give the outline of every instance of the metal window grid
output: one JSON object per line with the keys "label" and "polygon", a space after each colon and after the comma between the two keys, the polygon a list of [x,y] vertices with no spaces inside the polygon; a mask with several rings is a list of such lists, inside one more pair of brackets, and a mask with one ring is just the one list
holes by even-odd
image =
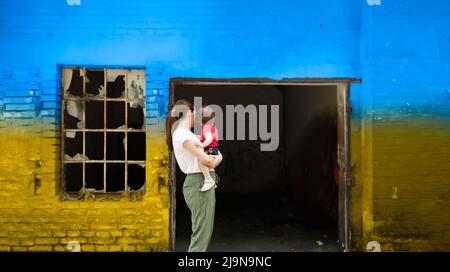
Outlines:
{"label": "metal window grid", "polygon": [[[129,91],[128,76],[131,71],[144,71],[139,69],[113,69],[105,68],[101,69],[79,68],[68,67],[63,69],[70,69],[74,70],[79,69],[80,73],[83,77],[83,88],[82,97],[67,97],[64,88],[65,80],[63,72],[62,86],[61,133],[61,156],[63,165],[62,169],[63,173],[62,178],[63,184],[65,185],[65,176],[64,165],[72,163],[82,163],[83,176],[82,181],[82,188],[80,192],[86,192],[86,172],[85,167],[87,163],[103,163],[103,190],[91,190],[94,192],[103,193],[107,193],[107,167],[107,163],[124,163],[124,172],[125,191],[120,191],[108,192],[109,193],[120,193],[130,191],[128,187],[128,164],[136,164],[145,165],[146,160],[128,160],[128,154],[127,150],[128,144],[128,133],[146,132],[145,127],[146,114],[145,109],[145,72],[143,77],[144,85],[143,83],[144,90],[142,98],[129,98],[128,91]],[[64,148],[66,132],[83,132],[83,152],[81,160],[67,160],[64,155]],[[107,129],[107,101],[124,101],[125,128],[121,129]],[[104,105],[103,110],[104,117],[103,124],[103,129],[90,129],[86,128],[86,101],[103,101]],[[124,140],[124,160],[107,160],[107,132],[124,132],[125,137]],[[86,160],[86,132],[103,132],[103,160]],[[81,102],[81,108],[83,116],[81,121],[82,125],[82,129],[65,129],[64,117],[66,101],[77,101]],[[108,98],[108,93],[107,82],[109,70],[123,70],[125,77],[125,83],[124,98]],[[88,97],[86,91],[86,70],[93,71],[103,71],[104,75],[104,90],[103,98],[93,97]],[[142,129],[128,128],[128,102],[142,102],[144,116]],[[63,186],[65,191],[65,186]]]}

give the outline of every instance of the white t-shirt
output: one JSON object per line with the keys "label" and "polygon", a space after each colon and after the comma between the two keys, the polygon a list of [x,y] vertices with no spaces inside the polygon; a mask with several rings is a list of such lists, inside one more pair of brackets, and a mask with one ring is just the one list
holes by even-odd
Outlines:
{"label": "white t-shirt", "polygon": [[193,139],[195,142],[200,140],[189,130],[182,128],[178,128],[173,132],[172,137],[173,150],[175,155],[176,160],[179,166],[183,173],[187,174],[192,173],[197,173],[201,172],[198,163],[198,159],[193,155],[189,151],[183,147],[183,143],[189,139]]}

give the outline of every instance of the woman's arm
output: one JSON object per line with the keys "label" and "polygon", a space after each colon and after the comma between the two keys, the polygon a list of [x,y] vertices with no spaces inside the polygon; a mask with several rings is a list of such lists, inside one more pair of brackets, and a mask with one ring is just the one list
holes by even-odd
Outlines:
{"label": "woman's arm", "polygon": [[219,150],[219,155],[210,155],[215,158],[215,160],[213,164],[210,168],[214,168],[218,166],[221,162],[223,158],[222,154],[220,152]]}
{"label": "woman's arm", "polygon": [[203,149],[196,146],[195,141],[191,139],[187,139],[189,140],[184,141],[183,146],[186,149],[198,159],[203,163],[210,168],[214,168],[219,165],[222,160],[222,155],[220,154],[216,156],[211,156],[204,153]]}

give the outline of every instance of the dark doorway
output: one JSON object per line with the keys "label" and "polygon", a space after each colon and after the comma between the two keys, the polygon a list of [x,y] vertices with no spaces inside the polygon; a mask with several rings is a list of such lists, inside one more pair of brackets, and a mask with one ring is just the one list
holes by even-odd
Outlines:
{"label": "dark doorway", "polygon": [[[279,146],[277,150],[268,152],[260,151],[261,140],[222,140],[219,145],[224,158],[222,163],[216,170],[220,177],[219,186],[216,190],[216,213],[214,233],[209,251],[342,251],[338,233],[339,214],[338,165],[337,151],[338,147],[338,85],[319,85],[259,84],[239,85],[217,84],[194,85],[186,84],[172,89],[172,101],[183,98],[192,101],[195,96],[200,96],[207,104],[218,104],[225,112],[225,105],[280,105]],[[176,206],[172,229],[175,233],[175,251],[186,251],[190,240],[190,213],[183,199],[182,187],[185,176],[178,167],[174,166],[173,176]],[[249,118],[246,118],[246,132],[248,137]]]}

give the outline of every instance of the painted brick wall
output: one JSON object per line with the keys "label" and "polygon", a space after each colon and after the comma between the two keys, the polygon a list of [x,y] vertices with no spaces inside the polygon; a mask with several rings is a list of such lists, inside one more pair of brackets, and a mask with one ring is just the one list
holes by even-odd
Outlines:
{"label": "painted brick wall", "polygon": [[361,68],[363,81],[360,92],[362,124],[357,125],[355,138],[360,140],[361,153],[354,156],[361,160],[354,164],[357,185],[354,189],[353,195],[361,200],[353,203],[354,223],[354,235],[362,237],[364,242],[359,245],[362,249],[367,241],[376,240],[380,242],[383,250],[405,251],[410,250],[450,250],[450,99],[450,47],[448,30],[450,26],[450,3],[446,1],[384,1],[378,6],[362,5],[361,56]]}
{"label": "painted brick wall", "polygon": [[[0,251],[17,250],[61,250],[70,239],[81,242],[83,251],[165,251],[168,247],[169,203],[167,177],[167,151],[164,145],[161,122],[167,113],[169,78],[174,77],[267,77],[276,79],[300,77],[361,77],[364,84],[352,86],[352,170],[357,184],[352,191],[352,221],[354,248],[362,249],[368,240],[380,240],[383,250],[448,250],[450,241],[449,212],[449,96],[449,35],[450,11],[449,4],[443,0],[410,1],[386,0],[252,1],[225,0],[221,1],[156,1],[80,0],[81,6],[71,6],[62,0],[34,1],[30,0],[0,1],[0,164]],[[147,84],[147,189],[144,195],[123,197],[114,202],[90,198],[62,201],[59,189],[59,179],[60,65],[132,67],[145,67]]]}
{"label": "painted brick wall", "polygon": [[[0,251],[63,250],[66,243],[72,240],[80,242],[84,251],[163,251],[168,249],[169,209],[167,175],[167,156],[160,124],[167,112],[169,79],[176,76],[191,77],[355,77],[359,76],[359,6],[353,1],[304,1],[301,5],[296,1],[284,1],[276,4],[270,1],[105,1],[82,1],[80,6],[70,6],[64,1],[18,1],[0,1],[0,104],[1,171],[0,182]],[[103,201],[86,196],[83,200],[62,200],[59,190],[59,173],[60,148],[59,131],[61,100],[59,65],[80,65],[126,67],[142,66],[146,68],[147,92],[147,191],[135,201],[132,196],[125,196],[115,201]]]}

